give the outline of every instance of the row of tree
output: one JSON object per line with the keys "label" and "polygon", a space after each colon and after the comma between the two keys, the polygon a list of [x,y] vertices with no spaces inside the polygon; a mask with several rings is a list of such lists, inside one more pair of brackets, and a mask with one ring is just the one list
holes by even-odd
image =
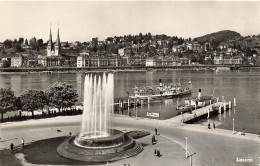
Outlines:
{"label": "row of tree", "polygon": [[26,38],[24,42],[24,38],[19,38],[18,40],[16,39],[13,40],[7,39],[3,42],[4,48],[14,48],[14,51],[17,52],[22,52],[23,50],[21,45],[23,44],[27,46],[30,46],[31,48],[31,49],[39,51],[40,49],[44,47],[44,44],[43,39],[37,39],[34,37],[30,39],[28,43],[28,41]]}
{"label": "row of tree", "polygon": [[43,110],[44,106],[54,107],[58,109],[60,114],[61,109],[69,108],[76,104],[78,100],[78,95],[76,91],[73,87],[73,86],[64,82],[57,82],[47,87],[49,88],[45,91],[35,90],[31,89],[26,91],[23,93],[18,97],[15,96],[13,91],[9,88],[1,88],[0,91],[0,103],[1,121],[3,121],[3,114],[9,111],[19,110],[23,111],[27,111],[32,113],[32,117],[34,117],[34,111],[39,109]]}

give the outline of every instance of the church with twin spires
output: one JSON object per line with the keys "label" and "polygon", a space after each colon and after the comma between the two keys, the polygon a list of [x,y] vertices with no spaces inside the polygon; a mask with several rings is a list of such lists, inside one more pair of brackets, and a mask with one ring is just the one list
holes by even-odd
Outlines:
{"label": "church with twin spires", "polygon": [[61,46],[59,34],[59,26],[58,28],[57,39],[55,43],[54,44],[52,40],[52,36],[51,27],[50,30],[50,35],[47,47],[47,54],[48,58],[50,56],[60,56],[61,54]]}

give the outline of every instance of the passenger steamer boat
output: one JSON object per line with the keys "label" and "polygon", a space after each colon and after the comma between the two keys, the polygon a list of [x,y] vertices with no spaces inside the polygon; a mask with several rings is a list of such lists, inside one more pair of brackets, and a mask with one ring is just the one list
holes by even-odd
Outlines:
{"label": "passenger steamer boat", "polygon": [[199,89],[198,97],[194,97],[186,99],[185,98],[184,104],[178,105],[177,103],[177,107],[176,110],[178,111],[178,115],[182,114],[183,113],[190,112],[190,113],[197,108],[201,108],[214,103],[216,102],[216,98],[212,96],[214,95],[212,94],[213,95],[208,95],[202,96],[201,93],[201,89]]}
{"label": "passenger steamer boat", "polygon": [[135,87],[134,90],[134,96],[130,96],[130,98],[140,98],[138,99],[147,98],[153,99],[162,98],[171,98],[186,95],[188,95],[192,93],[191,86],[191,82],[189,82],[190,87],[186,88],[181,88],[180,80],[179,79],[179,83],[173,84],[163,84],[160,78],[159,83],[159,85],[150,86],[140,87]]}

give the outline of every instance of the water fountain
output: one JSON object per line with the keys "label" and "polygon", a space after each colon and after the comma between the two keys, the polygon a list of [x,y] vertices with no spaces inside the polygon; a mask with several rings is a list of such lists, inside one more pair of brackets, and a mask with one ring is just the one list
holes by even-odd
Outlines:
{"label": "water fountain", "polygon": [[67,158],[77,160],[93,162],[102,162],[113,161],[125,158],[130,157],[139,153],[143,150],[142,145],[134,140],[131,134],[126,134],[118,130],[112,129],[112,119],[114,103],[114,77],[113,73],[104,73],[100,74],[88,74],[85,76],[84,89],[84,97],[82,121],[81,129],[79,134],[74,137],[70,138],[58,146],[57,150],[60,155]]}

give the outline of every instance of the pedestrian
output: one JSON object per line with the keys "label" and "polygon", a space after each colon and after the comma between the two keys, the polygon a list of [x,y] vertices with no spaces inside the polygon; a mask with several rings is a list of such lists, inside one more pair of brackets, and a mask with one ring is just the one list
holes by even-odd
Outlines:
{"label": "pedestrian", "polygon": [[210,129],[210,123],[208,123],[208,129]]}
{"label": "pedestrian", "polygon": [[154,134],[152,137],[152,144],[154,145],[156,142]]}
{"label": "pedestrian", "polygon": [[154,155],[157,156],[157,149],[154,150]]}
{"label": "pedestrian", "polygon": [[157,128],[155,128],[155,135],[157,135]]}
{"label": "pedestrian", "polygon": [[12,143],[11,142],[10,147],[10,148],[12,152],[14,148],[14,144]]}
{"label": "pedestrian", "polygon": [[213,121],[213,127],[215,130],[215,123]]}
{"label": "pedestrian", "polygon": [[157,156],[160,157],[161,156],[159,148],[157,150]]}
{"label": "pedestrian", "polygon": [[243,128],[242,131],[242,135],[245,135],[245,128]]}
{"label": "pedestrian", "polygon": [[22,147],[24,147],[24,139],[21,140]]}

